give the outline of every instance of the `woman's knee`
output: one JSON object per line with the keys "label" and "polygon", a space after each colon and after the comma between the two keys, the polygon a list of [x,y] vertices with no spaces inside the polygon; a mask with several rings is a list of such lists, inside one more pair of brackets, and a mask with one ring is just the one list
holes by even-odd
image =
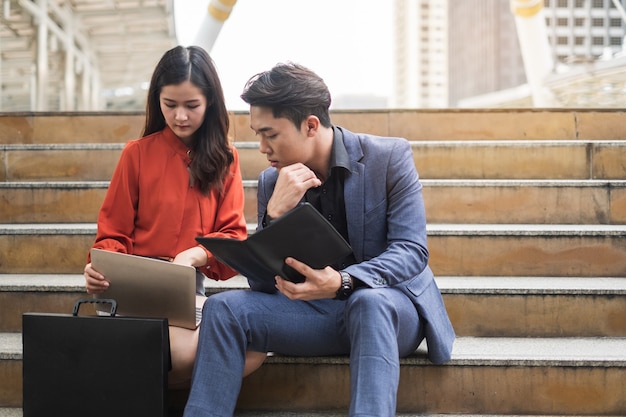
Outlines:
{"label": "woman's knee", "polygon": [[182,363],[187,363],[191,362],[193,364],[198,343],[198,330],[191,330],[178,327],[170,326],[170,347],[172,359],[174,361]]}
{"label": "woman's knee", "polygon": [[170,385],[174,384],[183,383],[190,381],[198,344],[198,330],[191,330],[178,327],[170,326],[169,330],[170,336],[170,352],[172,368],[170,372]]}

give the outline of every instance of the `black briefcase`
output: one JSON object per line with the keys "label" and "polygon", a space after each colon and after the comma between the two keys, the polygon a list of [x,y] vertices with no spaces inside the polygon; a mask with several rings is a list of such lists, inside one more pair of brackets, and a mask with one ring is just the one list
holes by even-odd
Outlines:
{"label": "black briefcase", "polygon": [[[167,375],[170,365],[168,319],[117,317],[115,300],[83,299],[77,301],[72,314],[23,313],[23,417],[53,416],[76,417],[167,416]],[[83,303],[111,303],[111,316],[78,316],[78,310]]]}

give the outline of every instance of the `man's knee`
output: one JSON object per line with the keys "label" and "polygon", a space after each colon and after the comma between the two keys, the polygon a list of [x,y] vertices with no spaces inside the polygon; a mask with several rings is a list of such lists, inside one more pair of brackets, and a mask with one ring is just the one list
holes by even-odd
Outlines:
{"label": "man's knee", "polygon": [[225,291],[209,296],[205,301],[203,307],[203,319],[206,317],[222,317],[226,314],[232,313],[233,306],[242,305],[242,291],[236,290],[231,291]]}
{"label": "man's knee", "polygon": [[355,291],[348,300],[347,310],[348,310],[350,314],[355,313],[361,316],[365,315],[373,317],[378,316],[386,317],[388,318],[394,316],[396,312],[396,307],[390,295],[389,287],[384,289],[366,289]]}
{"label": "man's knee", "polygon": [[422,328],[418,314],[411,300],[400,291],[392,288],[382,288],[380,289],[364,289],[355,291],[348,299],[349,303],[346,307],[346,324],[351,334],[355,332],[375,340],[382,344],[393,340],[397,341],[398,352],[399,356],[405,356],[415,351],[423,337]]}

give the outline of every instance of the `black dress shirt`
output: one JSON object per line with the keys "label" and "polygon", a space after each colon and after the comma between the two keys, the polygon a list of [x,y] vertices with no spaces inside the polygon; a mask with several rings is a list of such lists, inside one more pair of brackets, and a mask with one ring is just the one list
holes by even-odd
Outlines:
{"label": "black dress shirt", "polygon": [[[343,139],[343,135],[340,129],[333,126],[334,137],[329,166],[330,172],[325,182],[318,187],[308,189],[305,195],[305,200],[318,210],[333,226],[344,238],[348,243],[350,242],[348,233],[344,194],[344,181],[346,177],[350,172],[350,160]],[[352,254],[331,266],[336,269],[340,270],[356,262],[354,257]]]}

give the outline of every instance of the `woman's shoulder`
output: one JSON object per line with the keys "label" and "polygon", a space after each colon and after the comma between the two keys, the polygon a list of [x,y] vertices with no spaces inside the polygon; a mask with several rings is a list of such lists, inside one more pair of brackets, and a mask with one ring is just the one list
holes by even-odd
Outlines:
{"label": "woman's shoulder", "polygon": [[131,140],[129,143],[133,142],[135,146],[139,146],[146,145],[152,142],[159,140],[159,138],[163,137],[164,132],[162,131],[158,131],[151,134]]}
{"label": "woman's shoulder", "polygon": [[130,140],[125,144],[124,150],[132,152],[133,151],[138,151],[143,148],[153,145],[153,143],[158,142],[160,137],[162,136],[162,131],[156,132],[145,136]]}

